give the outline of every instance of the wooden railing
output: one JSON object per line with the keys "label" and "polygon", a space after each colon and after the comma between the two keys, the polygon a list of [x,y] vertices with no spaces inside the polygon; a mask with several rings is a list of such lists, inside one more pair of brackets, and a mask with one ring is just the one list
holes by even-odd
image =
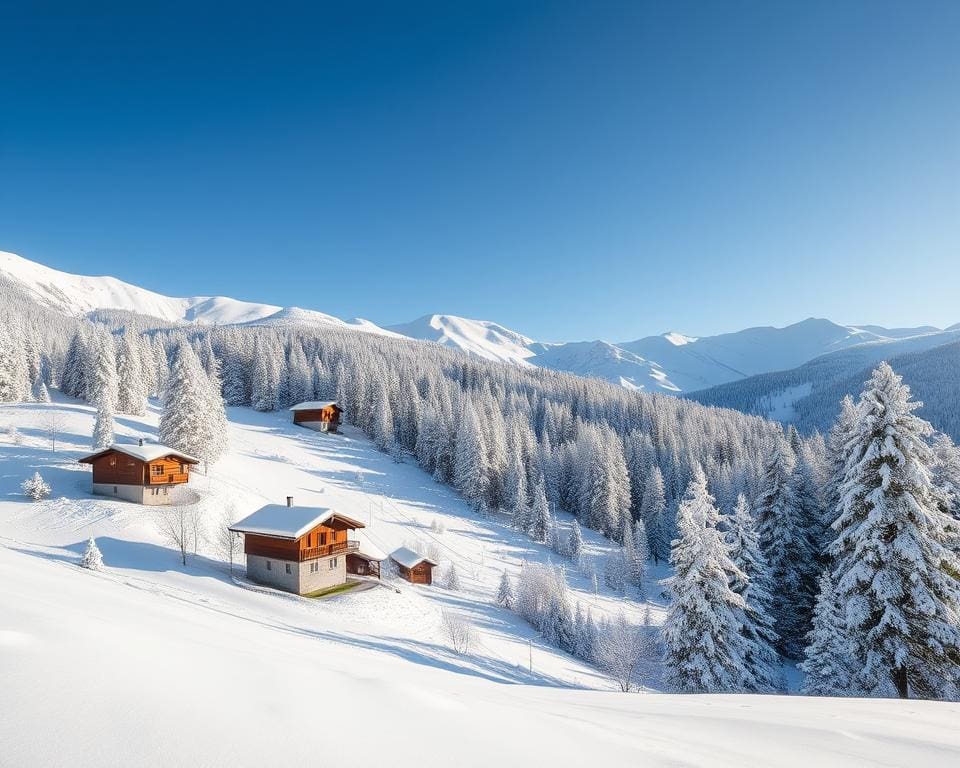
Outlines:
{"label": "wooden railing", "polygon": [[189,477],[188,473],[167,473],[156,475],[151,472],[148,476],[148,485],[161,485],[183,483],[188,482]]}
{"label": "wooden railing", "polygon": [[342,542],[336,542],[332,544],[323,545],[306,549],[300,551],[300,562],[321,557],[325,557],[356,550],[359,548],[359,542],[354,540],[350,540]]}

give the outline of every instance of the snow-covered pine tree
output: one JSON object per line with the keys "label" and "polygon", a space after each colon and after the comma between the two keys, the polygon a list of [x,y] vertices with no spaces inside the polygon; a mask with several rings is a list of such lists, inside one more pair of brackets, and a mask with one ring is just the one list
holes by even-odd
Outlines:
{"label": "snow-covered pine tree", "polygon": [[102,555],[98,547],[94,538],[90,537],[87,542],[85,550],[81,558],[80,567],[92,570],[99,571],[103,569],[103,564]]}
{"label": "snow-covered pine tree", "polygon": [[486,463],[486,449],[477,411],[472,401],[468,400],[464,403],[456,436],[453,461],[454,481],[458,490],[475,508],[479,507],[481,500],[486,498],[488,487],[488,477]]}
{"label": "snow-covered pine tree", "polygon": [[568,554],[574,567],[579,570],[582,566],[583,550],[583,541],[582,532],[578,522],[573,520],[568,541]]}
{"label": "snow-covered pine tree", "polygon": [[677,513],[679,537],[674,543],[671,554],[674,575],[663,582],[671,594],[671,602],[662,630],[668,679],[677,690],[691,692],[712,692],[735,691],[754,687],[747,677],[746,664],[749,643],[741,633],[744,599],[730,588],[730,583],[746,577],[730,559],[727,548],[716,527],[718,515],[702,469],[697,466]]}
{"label": "snow-covered pine tree", "polygon": [[801,506],[796,494],[796,483],[793,477],[796,457],[782,433],[778,431],[773,437],[765,458],[759,493],[754,508],[761,548],[769,566],[774,599],[771,611],[780,640],[778,650],[787,658],[796,659],[802,657],[803,641],[810,621],[817,563],[815,548],[811,542]]}
{"label": "snow-covered pine tree", "polygon": [[500,580],[496,600],[499,605],[508,609],[512,609],[515,601],[513,586],[506,570],[504,570]]}
{"label": "snow-covered pine tree", "polygon": [[[636,529],[630,522],[629,518],[624,520],[624,528],[621,538],[626,571],[626,582],[635,587],[642,593],[646,574],[646,536],[645,531],[641,531],[644,541],[642,545],[638,545],[636,539]],[[643,526],[642,521],[638,521],[639,526]]]}
{"label": "snow-covered pine tree", "polygon": [[541,480],[534,487],[531,515],[532,520],[529,533],[533,540],[542,543],[546,543],[550,534],[551,518],[549,507],[546,497],[544,484]]}
{"label": "snow-covered pine tree", "polygon": [[111,398],[103,396],[96,404],[96,415],[92,438],[93,451],[100,451],[109,447],[114,443],[115,435],[114,413]]}
{"label": "snow-covered pine tree", "polygon": [[162,411],[159,427],[159,438],[162,443],[197,458],[207,464],[215,462],[226,449],[225,415],[219,391],[215,393],[192,348],[186,341],[181,340],[173,348],[170,371],[162,394]]}
{"label": "snow-covered pine tree", "polygon": [[120,413],[134,415],[144,415],[146,411],[146,404],[147,388],[143,374],[137,340],[131,333],[127,332],[123,335],[117,350],[118,391],[117,409]]}
{"label": "snow-covered pine tree", "polygon": [[654,466],[648,475],[641,505],[640,516],[646,527],[650,554],[655,563],[665,562],[669,559],[671,534],[669,525],[666,518],[666,501],[663,475],[660,467]]}
{"label": "snow-covered pine tree", "polygon": [[799,665],[805,675],[801,690],[805,695],[840,696],[853,694],[852,683],[854,678],[853,661],[845,621],[838,602],[835,588],[829,572],[824,572],[819,581],[819,590],[813,614],[813,627],[807,636],[808,644],[805,651],[805,660]]}
{"label": "snow-covered pine tree", "polygon": [[461,591],[461,586],[457,569],[455,563],[451,562],[449,566],[446,570],[443,587],[451,591]]}
{"label": "snow-covered pine tree", "polygon": [[951,519],[938,508],[938,494],[930,475],[935,460],[927,440],[933,431],[929,423],[912,413],[921,405],[911,399],[910,390],[887,363],[880,363],[868,381],[859,401],[860,419],[848,442],[844,478],[840,488],[840,511],[834,526],[837,535],[831,549],[835,565],[833,576],[858,672],[858,684],[866,694],[952,698],[960,694],[960,557],[946,545]]}
{"label": "snow-covered pine tree", "polygon": [[770,613],[772,602],[770,587],[769,567],[761,549],[755,523],[745,496],[741,493],[738,497],[732,514],[727,517],[727,541],[730,559],[745,576],[732,579],[731,588],[745,599],[742,619],[743,627],[742,632],[749,642],[745,663],[749,673],[743,685],[744,689],[762,692],[771,692],[782,690],[783,684],[779,657],[776,651],[777,639],[773,619]]}
{"label": "snow-covered pine tree", "polygon": [[619,546],[612,549],[608,554],[604,560],[604,582],[607,587],[616,592],[623,592],[625,588],[627,581],[628,566],[623,547]]}
{"label": "snow-covered pine tree", "polygon": [[25,495],[35,501],[40,501],[48,497],[51,492],[51,487],[42,477],[38,470],[33,475],[21,484],[21,488]]}

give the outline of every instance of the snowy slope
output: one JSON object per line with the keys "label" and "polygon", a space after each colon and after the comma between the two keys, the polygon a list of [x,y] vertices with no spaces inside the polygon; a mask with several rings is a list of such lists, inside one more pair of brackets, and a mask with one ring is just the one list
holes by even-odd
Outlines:
{"label": "snowy slope", "polygon": [[[0,670],[0,765],[94,766],[335,764],[348,761],[402,767],[435,763],[454,766],[519,765],[547,759],[553,765],[666,766],[955,765],[960,758],[959,705],[947,703],[816,699],[798,697],[623,695],[591,669],[540,644],[533,631],[491,601],[501,569],[517,572],[523,559],[546,560],[544,549],[491,520],[479,518],[454,495],[412,465],[396,465],[356,435],[328,436],[294,428],[283,415],[230,409],[232,450],[207,479],[197,476],[192,483],[207,518],[226,508],[237,517],[291,492],[299,503],[332,506],[367,521],[369,538],[386,550],[410,540],[435,544],[461,570],[462,593],[399,583],[400,592],[380,587],[317,602],[231,581],[227,565],[203,552],[184,569],[156,532],[159,510],[87,496],[89,474],[74,462],[85,448],[93,417],[88,406],[71,401],[48,405],[0,406],[0,432],[15,425],[24,437],[22,446],[0,440]],[[469,616],[480,636],[472,652],[453,654],[438,624],[445,607]],[[575,597],[608,614],[624,606],[635,617],[640,605],[602,592],[597,598],[571,575]],[[17,483],[38,468],[55,488],[53,498],[28,504],[17,494]],[[62,413],[65,443],[52,455],[38,425],[46,409]],[[107,569],[101,574],[76,568],[84,539],[97,535]],[[154,432],[156,411],[144,418],[124,417],[119,424],[122,439]],[[603,557],[605,543],[588,532],[588,556]],[[430,531],[434,518],[444,522],[446,533]]]}
{"label": "snowy slope", "polygon": [[14,254],[0,251],[0,273],[41,305],[69,315],[79,315],[100,309],[132,311],[171,323],[181,322],[226,325],[239,324],[273,325],[280,326],[299,324],[318,326],[329,325],[381,332],[374,324],[360,320],[347,322],[323,313],[304,309],[241,301],[223,296],[179,298],[165,296],[107,276],[98,277],[75,275],[52,269]]}
{"label": "snowy slope", "polygon": [[531,347],[535,342],[526,336],[489,321],[473,320],[451,315],[435,314],[424,316],[411,322],[386,327],[391,331],[410,338],[431,341],[460,350],[485,359],[505,362],[522,363],[535,354]]}
{"label": "snowy slope", "polygon": [[577,342],[546,346],[544,351],[529,360],[534,364],[543,367],[589,377],[600,378],[633,389],[664,392],[676,392],[680,389],[674,385],[665,371],[657,364],[609,343],[601,341]]}

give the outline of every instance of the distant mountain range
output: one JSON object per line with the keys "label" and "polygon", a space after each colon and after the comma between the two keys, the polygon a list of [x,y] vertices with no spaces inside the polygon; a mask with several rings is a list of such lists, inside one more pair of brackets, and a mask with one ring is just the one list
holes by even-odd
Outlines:
{"label": "distant mountain range", "polygon": [[0,275],[22,293],[45,307],[70,315],[90,314],[100,310],[128,311],[157,318],[168,323],[195,323],[233,325],[337,327],[438,343],[481,358],[522,365],[532,365],[605,380],[633,389],[674,394],[695,392],[773,372],[791,370],[820,357],[849,350],[872,359],[925,350],[960,339],[960,324],[944,330],[929,326],[914,328],[886,328],[873,325],[847,326],[814,317],[782,328],[756,327],[737,332],[699,338],[673,332],[620,343],[602,341],[540,342],[493,322],[442,314],[428,315],[408,323],[384,327],[362,319],[345,320],[314,310],[242,301],[222,296],[179,298],[165,296],[110,277],[87,277],[61,272],[10,253],[0,252]]}

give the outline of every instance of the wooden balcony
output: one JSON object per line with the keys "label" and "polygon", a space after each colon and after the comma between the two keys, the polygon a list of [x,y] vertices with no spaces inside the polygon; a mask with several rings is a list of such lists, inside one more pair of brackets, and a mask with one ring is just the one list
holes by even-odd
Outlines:
{"label": "wooden balcony", "polygon": [[152,473],[148,474],[147,484],[151,486],[156,485],[163,485],[187,483],[189,479],[189,473],[167,473],[156,475]]}
{"label": "wooden balcony", "polygon": [[356,550],[359,548],[359,542],[354,540],[342,541],[331,544],[323,545],[306,549],[300,551],[300,562],[318,558],[331,556]]}

